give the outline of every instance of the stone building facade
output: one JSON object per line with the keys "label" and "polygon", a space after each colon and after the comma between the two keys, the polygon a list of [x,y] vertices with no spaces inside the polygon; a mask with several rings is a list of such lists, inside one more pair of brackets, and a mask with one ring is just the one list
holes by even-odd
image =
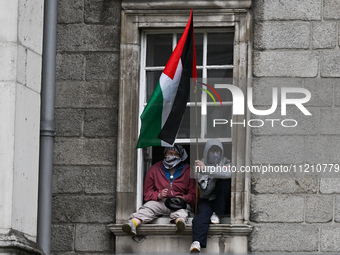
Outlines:
{"label": "stone building facade", "polygon": [[[304,105],[313,115],[305,117],[296,107],[288,106],[289,119],[295,119],[299,123],[296,128],[272,127],[251,128],[234,126],[232,158],[237,165],[276,166],[327,164],[327,168],[340,162],[340,133],[338,126],[340,119],[340,36],[340,0],[310,0],[166,1],[122,0],[58,0],[56,103],[55,107],[56,133],[54,149],[54,160],[52,213],[52,254],[110,254],[165,251],[179,253],[187,252],[191,241],[190,226],[180,238],[173,235],[174,226],[158,222],[141,227],[141,232],[147,239],[133,240],[120,232],[121,224],[136,208],[139,202],[141,177],[137,173],[137,159],[141,155],[135,150],[138,128],[138,109],[143,32],[147,30],[172,29],[183,29],[193,7],[195,29],[232,28],[235,34],[234,57],[234,79],[239,78],[238,85],[245,92],[248,85],[253,88],[254,105],[256,109],[267,109],[271,106],[272,88],[294,87],[307,89],[313,97]],[[340,251],[340,181],[334,173],[322,177],[308,173],[303,176],[240,174],[233,175],[232,211],[227,223],[211,228],[207,252],[215,253],[276,252],[336,253]],[[1,63],[0,74],[0,115],[8,124],[0,136],[0,154],[1,166],[7,171],[0,171],[1,180],[15,180],[12,187],[0,185],[0,214],[6,204],[7,218],[0,217],[0,254],[14,239],[9,237],[18,236],[27,241],[26,247],[32,246],[31,253],[40,253],[34,243],[36,235],[36,190],[37,183],[39,106],[29,102],[38,102],[40,90],[41,50],[43,5],[38,1],[2,1],[1,5],[11,2],[9,10],[20,15],[5,18],[16,30],[11,32],[0,23],[0,56],[13,66]],[[278,110],[268,117],[247,114],[246,119],[282,119],[279,102]],[[12,147],[12,158],[4,158],[2,152]],[[19,210],[23,200],[29,202],[28,210]],[[7,111],[4,105],[12,105],[16,112]],[[13,201],[3,196],[5,189]],[[20,196],[29,190],[33,196]],[[22,127],[30,128],[29,135]],[[30,178],[19,178],[26,175]]]}

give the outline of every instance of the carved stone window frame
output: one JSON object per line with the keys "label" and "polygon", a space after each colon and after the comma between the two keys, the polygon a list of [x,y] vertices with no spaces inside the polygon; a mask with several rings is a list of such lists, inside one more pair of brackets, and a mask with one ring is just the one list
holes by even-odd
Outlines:
{"label": "carved stone window frame", "polygon": [[[251,76],[251,15],[249,10],[251,1],[211,1],[178,1],[171,5],[172,1],[168,1],[168,7],[165,1],[138,1],[130,0],[123,3],[121,30],[120,61],[119,121],[118,135],[117,166],[116,211],[116,225],[110,225],[111,229],[116,235],[119,229],[118,225],[126,220],[132,212],[136,211],[137,177],[137,154],[136,145],[138,137],[138,119],[140,68],[140,55],[141,51],[140,38],[142,29],[171,28],[184,28],[190,13],[190,8],[194,9],[194,28],[219,27],[233,27],[235,32],[234,61],[234,85],[240,87],[245,96],[247,86],[251,86],[248,81]],[[232,194],[230,228],[226,232],[245,235],[250,232],[249,221],[249,206],[250,180],[245,173],[237,173],[232,176]],[[249,130],[241,125],[234,125],[233,134],[232,162],[237,166],[249,165],[250,141]],[[248,116],[234,116],[233,122],[241,122]]]}

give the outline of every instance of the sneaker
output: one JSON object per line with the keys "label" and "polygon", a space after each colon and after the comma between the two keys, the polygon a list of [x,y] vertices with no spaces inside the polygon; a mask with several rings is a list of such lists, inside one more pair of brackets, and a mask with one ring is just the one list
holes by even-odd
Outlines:
{"label": "sneaker", "polygon": [[137,235],[136,228],[135,224],[130,220],[128,221],[122,225],[122,230],[129,235],[133,236]]}
{"label": "sneaker", "polygon": [[199,253],[201,252],[201,248],[200,243],[201,242],[195,241],[191,244],[190,249],[190,253]]}
{"label": "sneaker", "polygon": [[210,219],[212,224],[220,224],[220,218],[214,211]]}
{"label": "sneaker", "polygon": [[174,233],[178,234],[181,234],[185,229],[186,225],[184,219],[180,218],[182,219],[177,220],[176,225],[176,232]]}

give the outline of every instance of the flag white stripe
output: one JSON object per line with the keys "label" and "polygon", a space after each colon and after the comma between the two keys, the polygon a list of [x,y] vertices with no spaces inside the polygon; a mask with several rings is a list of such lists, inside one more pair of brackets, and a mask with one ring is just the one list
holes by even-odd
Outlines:
{"label": "flag white stripe", "polygon": [[162,74],[160,78],[160,86],[162,91],[163,97],[162,121],[162,126],[160,127],[163,127],[171,111],[171,110],[177,91],[181,77],[182,71],[182,64],[180,59],[175,73],[174,79],[169,78],[168,76],[163,73]]}

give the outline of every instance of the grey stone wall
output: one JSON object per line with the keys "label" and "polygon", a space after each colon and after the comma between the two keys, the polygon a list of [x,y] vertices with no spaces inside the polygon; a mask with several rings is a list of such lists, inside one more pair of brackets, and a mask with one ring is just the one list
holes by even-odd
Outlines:
{"label": "grey stone wall", "polygon": [[119,78],[120,19],[121,5],[121,0],[58,0],[58,7],[56,107],[55,117],[56,121],[56,134],[54,152],[53,201],[52,254],[111,254],[114,249],[114,239],[106,225],[115,221],[115,186],[118,102]]}
{"label": "grey stone wall", "polygon": [[[340,0],[254,0],[253,5],[253,76],[257,78],[253,85],[256,105],[265,109],[271,104],[271,87],[305,87],[311,92],[312,98],[306,105],[312,116],[306,117],[296,108],[288,108],[289,118],[297,119],[300,125],[296,128],[264,128],[252,129],[252,146],[251,160],[253,164],[296,164],[339,163],[340,156],[339,149],[340,134],[338,129],[340,117],[339,93],[340,61],[339,38]],[[340,252],[340,187],[340,179],[319,177],[308,175],[303,178],[289,178],[285,176],[269,178],[253,178],[251,184],[250,220],[255,227],[248,244],[251,252],[309,252],[313,253]],[[281,113],[275,113],[269,117],[282,119]],[[278,81],[278,77],[286,79]]]}

